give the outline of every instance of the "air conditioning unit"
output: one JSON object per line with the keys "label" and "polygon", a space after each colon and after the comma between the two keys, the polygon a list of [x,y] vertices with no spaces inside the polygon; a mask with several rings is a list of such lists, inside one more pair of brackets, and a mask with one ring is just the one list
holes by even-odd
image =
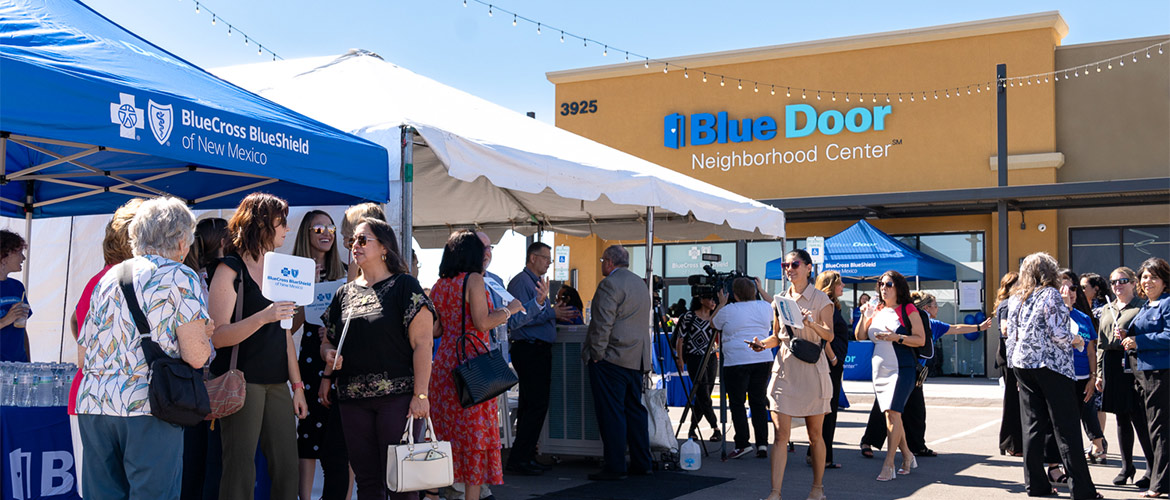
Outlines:
{"label": "air conditioning unit", "polygon": [[587,327],[578,325],[557,327],[558,333],[556,342],[552,345],[552,374],[549,411],[539,444],[540,453],[544,454],[603,457],[603,447],[597,422],[587,369],[581,358],[582,347],[585,342]]}

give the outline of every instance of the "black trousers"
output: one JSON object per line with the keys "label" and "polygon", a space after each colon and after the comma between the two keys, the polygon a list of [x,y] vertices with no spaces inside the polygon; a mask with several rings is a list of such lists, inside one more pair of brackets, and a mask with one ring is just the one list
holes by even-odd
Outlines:
{"label": "black trousers", "polygon": [[323,475],[322,500],[348,500],[347,495],[349,491],[349,462],[342,421],[341,410],[336,390],[331,391],[331,399],[333,403],[328,410],[325,437],[323,442],[321,455],[319,459]]}
{"label": "black trousers", "polygon": [[213,500],[219,497],[219,487],[222,470],[222,449],[218,426],[213,431],[210,427],[211,422],[205,421],[184,429],[184,438],[181,496],[181,500]]}
{"label": "black trousers", "polygon": [[[1118,432],[1119,450],[1122,460],[1122,473],[1137,472],[1133,460],[1133,448],[1135,437],[1140,446],[1146,461],[1146,477],[1151,477],[1154,460],[1154,448],[1151,442],[1147,420],[1145,404],[1139,397],[1129,398],[1131,406],[1128,411],[1115,413]],[[1111,390],[1107,381],[1106,391]],[[1133,382],[1136,388],[1136,381]]]}
{"label": "black trousers", "polygon": [[[842,388],[843,368],[843,357],[838,357],[839,360],[836,366],[830,366],[830,378],[833,389],[833,394],[831,402],[831,411],[824,418],[822,434],[826,449],[826,464],[833,464],[833,443],[838,418],[840,395]],[[807,452],[811,457],[811,447]]]}
{"label": "black trousers", "polygon": [[[908,445],[912,453],[917,453],[925,450],[926,411],[924,397],[923,388],[916,386],[910,394],[902,414],[903,426]],[[887,439],[886,419],[876,400],[871,409],[870,415],[862,442],[876,449],[881,449]]]}
{"label": "black trousers", "polygon": [[606,472],[627,473],[625,457],[628,448],[631,462],[629,467],[637,471],[652,471],[653,463],[649,441],[648,412],[641,402],[642,388],[642,375],[639,371],[626,368],[604,361],[587,363],[588,372],[597,420],[603,444]]}
{"label": "black trousers", "polygon": [[712,428],[719,429],[711,398],[714,386],[713,384],[717,370],[716,359],[714,355],[709,356],[705,368],[702,363],[704,355],[684,354],[684,361],[687,372],[693,385],[693,405],[690,420],[690,432],[694,433],[701,421],[704,417]]}
{"label": "black trousers", "polygon": [[1045,456],[1045,442],[1048,434],[1052,434],[1056,439],[1060,457],[1069,478],[1069,484],[1072,499],[1085,499],[1097,497],[1083,452],[1074,380],[1046,368],[1030,369],[1014,368],[1020,389],[1021,425],[1024,437],[1023,448],[1025,471],[1025,485],[1029,495],[1047,495],[1051,493],[1052,486],[1048,477]]}
{"label": "black trousers", "polygon": [[735,449],[746,448],[750,443],[748,421],[744,404],[745,393],[750,406],[752,426],[755,436],[756,446],[766,449],[768,442],[768,407],[767,388],[771,374],[771,362],[730,366],[724,366],[725,385],[735,433]]}
{"label": "black trousers", "polygon": [[1003,369],[1004,385],[1004,392],[1000,431],[999,436],[1001,452],[1016,453],[1022,453],[1023,447],[1019,391],[1018,384],[1014,370],[1004,365]]}
{"label": "black trousers", "polygon": [[1084,379],[1075,381],[1075,392],[1079,409],[1079,417],[1085,432],[1090,441],[1104,437],[1095,405],[1091,402],[1084,402],[1084,392],[1090,379]]}
{"label": "black trousers", "polygon": [[1170,493],[1170,421],[1170,373],[1170,369],[1134,371],[1140,394],[1144,402],[1153,454],[1153,463],[1150,467],[1150,491],[1162,493]]}
{"label": "black trousers", "polygon": [[548,412],[550,395],[552,364],[551,343],[540,341],[515,340],[510,343],[511,359],[519,380],[519,397],[517,411],[517,427],[516,434],[508,460],[510,464],[517,465],[527,463],[535,457],[536,447]]}

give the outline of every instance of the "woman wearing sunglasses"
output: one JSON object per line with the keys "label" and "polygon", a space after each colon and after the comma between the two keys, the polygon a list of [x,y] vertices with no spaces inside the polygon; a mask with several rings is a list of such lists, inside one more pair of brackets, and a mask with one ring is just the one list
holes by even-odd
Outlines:
{"label": "woman wearing sunglasses", "polygon": [[[318,393],[322,382],[329,383],[332,374],[325,374],[326,366],[320,355],[321,339],[319,318],[305,318],[304,309],[298,308],[291,331],[296,332],[304,325],[298,359],[306,391],[309,415],[298,423],[297,432],[300,481],[299,488],[301,498],[310,498],[317,461],[321,461],[324,474],[323,498],[327,500],[339,498],[352,489],[344,443],[339,439],[328,440],[331,417],[329,408],[323,405],[321,398],[312,396]],[[292,255],[314,259],[316,266],[318,283],[338,280],[346,278],[346,269],[340,258],[336,238],[336,226],[328,213],[320,210],[311,210],[303,217],[296,234]]]}
{"label": "woman wearing sunglasses", "polygon": [[[212,275],[210,287],[210,314],[216,326],[212,341],[217,349],[216,358],[210,367],[214,377],[224,373],[229,369],[234,350],[238,350],[237,368],[247,375],[245,404],[238,412],[220,419],[223,457],[223,470],[219,498],[248,498],[252,496],[255,482],[255,457],[258,444],[268,460],[269,474],[272,480],[271,498],[289,499],[297,497],[298,475],[295,433],[296,425],[290,414],[302,419],[308,415],[302,379],[291,333],[280,327],[280,321],[293,318],[294,304],[289,301],[272,302],[262,294],[264,254],[283,245],[289,229],[287,223],[288,205],[283,199],[264,193],[253,193],[244,198],[229,221],[225,255]],[[241,314],[235,315],[238,291],[243,294]],[[290,398],[288,382],[292,382],[293,393]]]}
{"label": "woman wearing sunglasses", "polygon": [[1140,496],[1147,498],[1160,498],[1170,494],[1170,430],[1167,426],[1170,419],[1170,287],[1170,264],[1165,260],[1155,256],[1145,260],[1139,269],[1139,290],[1146,300],[1126,332],[1121,344],[1127,351],[1141,397],[1144,403],[1153,453],[1151,480],[1147,491]]}
{"label": "woman wearing sunglasses", "polygon": [[1116,485],[1124,485],[1135,477],[1136,470],[1133,460],[1133,448],[1135,435],[1145,456],[1146,474],[1134,484],[1144,490],[1150,486],[1150,466],[1153,462],[1153,456],[1146,419],[1144,405],[1137,391],[1131,364],[1126,363],[1121,332],[1129,330],[1144,301],[1136,293],[1137,276],[1129,267],[1119,267],[1110,274],[1109,284],[1117,298],[1101,308],[1098,354],[1097,358],[1099,378],[1096,383],[1102,394],[1102,410],[1116,416],[1121,469],[1112,482]]}
{"label": "woman wearing sunglasses", "polygon": [[[361,276],[339,288],[323,318],[330,342],[342,350],[328,349],[324,359],[328,366],[337,365],[337,390],[348,453],[356,478],[359,500],[418,499],[418,492],[387,493],[385,479],[388,447],[399,443],[408,418],[424,419],[430,415],[429,384],[431,376],[433,305],[399,256],[397,239],[389,224],[368,217],[355,227],[351,262],[361,269]],[[421,440],[425,426],[415,423],[415,438]]]}
{"label": "woman wearing sunglasses", "polygon": [[907,442],[902,421],[902,414],[916,381],[916,357],[911,348],[922,346],[925,342],[926,328],[912,302],[908,284],[900,273],[891,270],[884,273],[878,280],[876,292],[879,299],[877,305],[869,304],[862,309],[862,319],[854,330],[857,340],[873,339],[874,347],[872,374],[876,401],[885,414],[888,440],[887,454],[877,481],[889,481],[896,478],[895,469],[895,454],[900,449],[903,455],[902,464],[896,473],[902,475],[909,474],[916,464]]}

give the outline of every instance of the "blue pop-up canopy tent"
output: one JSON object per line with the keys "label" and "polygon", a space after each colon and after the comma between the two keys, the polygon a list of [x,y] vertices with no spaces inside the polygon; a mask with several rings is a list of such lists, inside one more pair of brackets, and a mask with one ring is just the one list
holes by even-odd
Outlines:
{"label": "blue pop-up canopy tent", "polygon": [[386,202],[389,192],[388,153],[381,147],[313,120],[228,83],[125,30],[75,0],[17,0],[0,3],[0,197],[0,216],[33,218],[108,213],[133,196],[171,195],[187,200],[193,209],[233,208],[244,195],[259,189],[281,196],[294,205],[338,205],[364,201]]}
{"label": "blue pop-up canopy tent", "polygon": [[[872,281],[888,270],[894,270],[909,278],[916,277],[921,280],[933,280],[954,281],[956,277],[955,265],[940,260],[910,247],[884,233],[864,220],[860,221],[832,237],[825,239],[825,259],[822,269],[838,271],[846,282]],[[766,263],[765,276],[769,279],[783,279],[783,272],[779,264],[784,260],[780,258]]]}

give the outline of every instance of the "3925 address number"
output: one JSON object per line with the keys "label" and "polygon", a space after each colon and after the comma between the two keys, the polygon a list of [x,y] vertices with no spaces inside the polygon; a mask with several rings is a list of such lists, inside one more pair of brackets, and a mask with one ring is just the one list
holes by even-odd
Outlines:
{"label": "3925 address number", "polygon": [[595,113],[598,111],[597,100],[583,100],[579,101],[560,103],[561,110],[559,114],[563,116],[590,113]]}

